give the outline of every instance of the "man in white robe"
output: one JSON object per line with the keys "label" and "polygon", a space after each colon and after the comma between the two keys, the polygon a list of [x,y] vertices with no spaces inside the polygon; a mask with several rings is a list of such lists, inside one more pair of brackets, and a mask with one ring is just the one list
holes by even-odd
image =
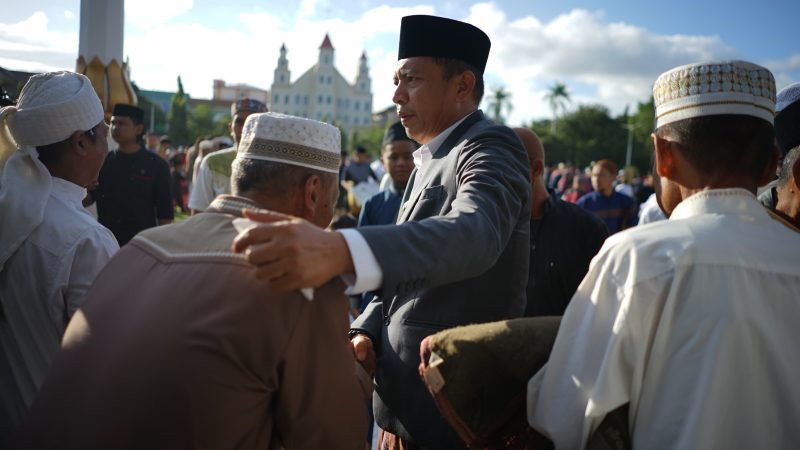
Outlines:
{"label": "man in white robe", "polygon": [[755,189],[774,173],[777,156],[773,144],[774,77],[767,69],[748,63],[735,61],[682,66],[664,74],[655,82],[656,130],[653,136],[657,170],[662,179],[662,202],[671,219],[635,228],[608,238],[566,311],[549,362],[528,384],[528,416],[530,425],[550,438],[558,449],[582,448],[607,414],[629,403],[628,422],[633,449],[793,448],[800,440],[800,385],[796,382],[800,367],[800,301],[800,236],[768,214],[755,198]]}
{"label": "man in white robe", "polygon": [[56,72],[32,76],[22,91],[17,104],[0,109],[0,131],[7,129],[18,148],[5,164],[0,181],[0,448],[27,411],[43,381],[70,318],[82,303],[95,276],[119,247],[112,233],[96,221],[82,206],[86,186],[96,181],[108,148],[107,139],[108,127],[104,121],[103,108],[87,77],[70,72]]}

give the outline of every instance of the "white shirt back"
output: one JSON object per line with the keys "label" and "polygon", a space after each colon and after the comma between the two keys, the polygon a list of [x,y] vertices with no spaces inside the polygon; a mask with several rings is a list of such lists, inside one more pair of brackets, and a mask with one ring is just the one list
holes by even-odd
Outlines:
{"label": "white shirt back", "polygon": [[800,386],[797,382],[800,362],[800,235],[769,216],[752,194],[739,188],[701,192],[681,202],[669,220],[641,226],[610,237],[594,261],[565,313],[548,365],[529,382],[529,420],[532,426],[550,436],[558,448],[582,448],[605,415],[629,401],[629,422],[634,449],[792,448],[800,441]]}

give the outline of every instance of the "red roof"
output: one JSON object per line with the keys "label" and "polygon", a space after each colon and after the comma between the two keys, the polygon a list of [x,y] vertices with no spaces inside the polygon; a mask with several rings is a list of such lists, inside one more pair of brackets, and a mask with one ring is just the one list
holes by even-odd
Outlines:
{"label": "red roof", "polygon": [[329,37],[327,33],[326,33],[325,37],[320,47],[321,48],[329,49],[333,49],[333,47]]}

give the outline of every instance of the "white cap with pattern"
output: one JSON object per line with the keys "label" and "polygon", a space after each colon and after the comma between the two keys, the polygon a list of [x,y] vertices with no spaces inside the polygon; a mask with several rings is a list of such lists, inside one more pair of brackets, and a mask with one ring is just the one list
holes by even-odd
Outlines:
{"label": "white cap with pattern", "polygon": [[656,127],[677,121],[700,116],[736,114],[758,117],[772,124],[774,122],[776,93],[775,81],[771,72],[767,69],[752,63],[741,61],[723,61],[691,64],[675,68],[660,75],[654,84],[653,93],[656,112]]}
{"label": "white cap with pattern", "polygon": [[252,114],[246,119],[237,153],[237,158],[247,158],[265,160],[300,166],[331,173],[338,173],[341,160],[341,138],[339,129],[323,122],[276,113],[269,112]]}

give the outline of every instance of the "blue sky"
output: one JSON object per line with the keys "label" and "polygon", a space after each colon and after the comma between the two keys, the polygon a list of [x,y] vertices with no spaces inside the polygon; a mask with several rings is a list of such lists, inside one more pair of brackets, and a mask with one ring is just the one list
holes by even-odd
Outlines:
{"label": "blue sky", "polygon": [[[214,78],[269,88],[281,43],[288,45],[291,76],[297,78],[314,63],[325,32],[329,32],[336,50],[336,65],[347,80],[355,77],[359,55],[366,50],[369,59],[376,110],[390,105],[400,16],[413,13],[432,13],[474,23],[488,33],[493,43],[485,80],[490,89],[501,85],[512,93],[513,109],[510,122],[516,124],[552,115],[543,97],[555,81],[567,83],[573,98],[572,106],[599,102],[616,113],[647,98],[654,78],[671,67],[700,60],[721,59],[745,59],[767,66],[775,73],[779,88],[800,79],[800,28],[795,23],[800,15],[800,0],[748,2],[740,1],[643,1],[543,0],[483,2],[471,1],[356,1],[312,0],[293,1],[130,0],[126,4],[125,55],[130,58],[133,81],[147,89],[174,90],[176,75],[181,74],[186,88],[193,97],[210,97]],[[0,22],[0,66],[21,70],[73,69],[77,55],[80,1],[35,0],[5,4]]]}

